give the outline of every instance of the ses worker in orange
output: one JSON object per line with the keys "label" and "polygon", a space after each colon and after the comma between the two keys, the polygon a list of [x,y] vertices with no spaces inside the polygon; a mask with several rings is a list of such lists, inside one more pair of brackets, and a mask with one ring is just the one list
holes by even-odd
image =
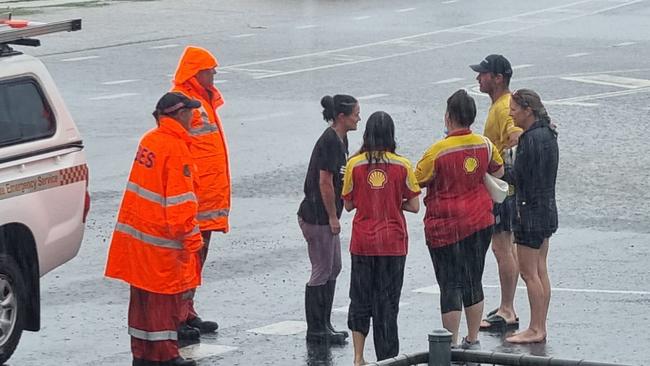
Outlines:
{"label": "ses worker in orange", "polygon": [[131,285],[128,318],[128,331],[131,336],[131,345],[134,366],[161,364],[173,366],[195,366],[196,361],[182,358],[179,354],[177,329],[187,316],[187,309],[184,298],[200,284],[201,280],[199,251],[204,247],[197,219],[198,202],[195,195],[196,171],[188,146],[192,140],[188,134],[193,110],[199,107],[200,103],[179,93],[167,93],[159,100],[154,113],[159,126],[143,135],[133,163],[110,245],[105,276],[122,280]]}

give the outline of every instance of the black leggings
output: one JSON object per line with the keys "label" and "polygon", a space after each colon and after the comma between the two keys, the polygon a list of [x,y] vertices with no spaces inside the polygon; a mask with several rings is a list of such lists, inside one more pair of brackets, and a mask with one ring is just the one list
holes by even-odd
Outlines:
{"label": "black leggings", "polygon": [[430,255],[432,260],[436,278],[440,288],[440,300],[441,312],[461,311],[463,307],[468,307],[483,301],[484,297],[482,285],[482,277],[484,269],[486,254],[490,243],[493,230],[491,226],[482,230],[478,231],[458,242],[440,248],[429,248]]}
{"label": "black leggings", "polygon": [[369,331],[371,316],[373,325],[373,337],[377,359],[382,360],[397,356],[399,352],[399,347],[397,319],[405,265],[406,256],[366,256],[352,255],[350,295],[350,303],[348,315],[348,326],[350,330],[360,332],[366,337]]}

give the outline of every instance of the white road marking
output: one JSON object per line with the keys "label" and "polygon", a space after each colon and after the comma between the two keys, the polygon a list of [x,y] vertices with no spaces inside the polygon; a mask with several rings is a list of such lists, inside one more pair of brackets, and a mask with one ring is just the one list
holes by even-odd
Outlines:
{"label": "white road marking", "polygon": [[71,62],[88,60],[92,59],[96,59],[100,57],[101,56],[82,56],[84,57],[79,57],[63,59],[60,61],[65,62]]}
{"label": "white road marking", "polygon": [[294,112],[279,112],[275,113],[269,113],[244,119],[243,119],[239,121],[243,123],[245,122],[249,122],[266,121],[273,118],[282,117],[286,117],[294,114]]}
{"label": "white road marking", "polygon": [[511,68],[514,70],[522,69],[526,68],[529,68],[535,66],[532,64],[522,64],[520,65],[516,65]]}
{"label": "white road marking", "polygon": [[119,94],[115,94],[97,97],[89,98],[89,100],[97,101],[100,100],[109,100],[122,98],[131,96],[140,95],[137,93],[123,93]]}
{"label": "white road marking", "polygon": [[165,49],[179,47],[179,45],[177,44],[169,44],[165,45],[155,46],[150,47],[150,49]]}
{"label": "white road marking", "polygon": [[375,99],[383,97],[389,96],[389,94],[371,94],[373,95],[368,95],[359,97],[356,99],[361,100],[368,100]]}
{"label": "white road marking", "polygon": [[357,16],[359,17],[354,17],[353,19],[358,21],[361,20],[365,20],[370,18],[370,16]]}
{"label": "white road marking", "polygon": [[454,83],[455,82],[464,80],[464,78],[452,78],[448,79],[442,80],[432,83],[437,85],[442,84]]}
{"label": "white road marking", "polygon": [[621,91],[601,93],[589,95],[567,98],[554,100],[550,102],[580,102],[598,99],[601,99],[613,97],[624,96],[633,94],[650,92],[650,87],[647,88],[643,88],[631,89]]}
{"label": "white road marking", "polygon": [[636,44],[636,42],[624,42],[617,44],[613,45],[613,47],[621,47],[628,46]]}
{"label": "white road marking", "polygon": [[126,80],[121,80],[109,81],[101,83],[103,85],[117,85],[131,83],[133,82],[140,81],[139,79],[124,79]]}
{"label": "white road marking", "polygon": [[222,79],[220,80],[215,80],[214,82],[215,86],[217,84],[221,84],[226,83],[229,81],[227,80]]}
{"label": "white road marking", "polygon": [[574,58],[586,56],[591,54],[592,53],[582,52],[581,53],[577,53],[566,55],[567,58]]}
{"label": "white road marking", "polygon": [[306,322],[302,321],[283,321],[276,323],[258,328],[247,330],[247,332],[259,334],[274,335],[292,335],[297,334],[303,332],[307,330],[307,326]]}
{"label": "white road marking", "polygon": [[[621,290],[586,289],[563,288],[551,288],[552,291],[562,292],[585,293],[611,294],[628,295],[638,295],[645,296],[650,295],[650,291]],[[434,285],[414,290],[412,291],[417,293],[440,294],[439,289],[437,285]],[[500,286],[496,285],[484,285],[483,288],[500,288]],[[524,286],[519,286],[516,288],[525,290],[527,288]]]}
{"label": "white road marking", "polygon": [[318,25],[309,24],[311,25],[307,25],[297,26],[296,29],[307,29],[316,28],[317,26]]}
{"label": "white road marking", "polygon": [[416,10],[417,9],[412,7],[410,8],[405,8],[396,10],[396,12],[400,13],[414,11],[412,10]]}
{"label": "white road marking", "polygon": [[212,357],[227,353],[232,351],[237,350],[237,347],[209,344],[203,343],[199,343],[180,348],[179,347],[179,352],[183,358],[191,358],[197,360],[205,358]]}
{"label": "white road marking", "polygon": [[244,38],[251,37],[255,36],[255,34],[249,33],[245,34],[241,34],[230,36],[233,38]]}
{"label": "white road marking", "polygon": [[[334,312],[343,313],[348,313],[349,308],[349,304],[348,306],[344,306],[336,308],[335,307],[332,311]],[[400,301],[398,306],[401,308],[410,304],[410,303]]]}
{"label": "white road marking", "polygon": [[556,101],[544,101],[545,106],[546,105],[554,105],[573,106],[592,107],[599,106],[599,104],[598,103],[578,102],[574,102],[566,101],[568,102]]}
{"label": "white road marking", "polygon": [[650,80],[624,77],[614,75],[602,74],[597,74],[599,75],[570,77],[563,77],[560,79],[567,80],[602,85],[612,86],[629,89],[635,89],[647,87],[650,87]]}
{"label": "white road marking", "polygon": [[443,1],[441,4],[450,4],[458,2],[458,0],[451,0],[447,1]]}
{"label": "white road marking", "polygon": [[[442,45],[437,45],[405,52],[401,52],[387,55],[350,62],[345,62],[294,70],[256,77],[255,79],[260,79],[283,76],[356,64],[377,61],[420,53],[470,43],[474,43],[482,40],[519,32],[537,27],[540,25],[547,25],[575,19],[590,15],[602,13],[640,2],[644,0],[632,0],[626,2],[592,11],[588,13],[568,16],[563,18],[561,17],[555,17],[542,24],[538,24],[526,25],[520,28],[508,30],[496,35],[488,35]],[[223,67],[226,68],[265,64],[269,63],[306,58],[316,56],[323,56],[332,53],[337,53],[348,50],[359,49],[388,44],[410,39],[419,38],[452,31],[457,29],[501,22],[520,17],[524,17],[537,14],[590,2],[592,0],[584,0],[554,7],[527,12],[501,18],[488,20],[472,24],[444,29],[392,39],[342,48],[338,49],[322,51],[304,54],[251,62]]]}

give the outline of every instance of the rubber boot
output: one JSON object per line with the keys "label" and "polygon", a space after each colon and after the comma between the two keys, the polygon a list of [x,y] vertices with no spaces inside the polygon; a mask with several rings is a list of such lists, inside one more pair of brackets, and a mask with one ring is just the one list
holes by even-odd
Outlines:
{"label": "rubber boot", "polygon": [[320,343],[345,344],[345,337],[339,334],[333,332],[327,328],[325,312],[327,299],[328,284],[318,286],[306,286],[305,291],[305,310],[307,323],[308,327],[306,337],[307,342]]}
{"label": "rubber boot", "polygon": [[327,288],[326,311],[325,309],[326,319],[326,326],[331,332],[342,335],[343,337],[347,338],[349,335],[347,331],[336,331],[331,323],[331,315],[333,304],[336,285],[336,280],[331,280],[326,283]]}

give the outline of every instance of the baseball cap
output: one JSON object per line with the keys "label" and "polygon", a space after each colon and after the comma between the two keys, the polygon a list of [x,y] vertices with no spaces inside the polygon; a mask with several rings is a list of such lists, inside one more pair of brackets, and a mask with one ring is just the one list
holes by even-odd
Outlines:
{"label": "baseball cap", "polygon": [[478,64],[470,65],[470,68],[474,71],[479,73],[484,72],[488,72],[496,74],[501,74],[505,76],[512,76],[513,72],[510,62],[502,55],[498,54],[491,54],[486,57]]}
{"label": "baseball cap", "polygon": [[156,110],[158,113],[167,115],[175,112],[182,108],[194,109],[198,108],[202,105],[199,101],[191,99],[181,93],[175,92],[168,92],[162,96],[156,105]]}

